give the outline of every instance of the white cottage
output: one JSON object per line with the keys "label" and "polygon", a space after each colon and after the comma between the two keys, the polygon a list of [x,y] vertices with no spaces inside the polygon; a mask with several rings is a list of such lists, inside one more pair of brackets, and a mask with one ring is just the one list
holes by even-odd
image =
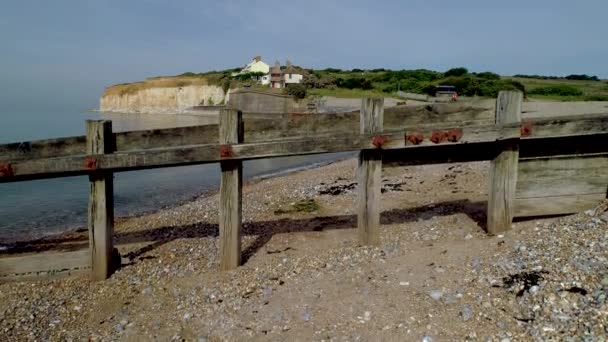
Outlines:
{"label": "white cottage", "polygon": [[287,86],[287,84],[292,84],[299,83],[302,81],[304,74],[303,70],[299,68],[294,67],[289,60],[287,60],[286,65],[287,65],[285,69],[283,70],[284,82]]}
{"label": "white cottage", "polygon": [[252,59],[252,61],[248,64],[240,71],[232,74],[233,77],[249,73],[263,73],[263,76],[255,76],[251,78],[265,85],[270,84],[270,77],[269,73],[270,69],[270,66],[262,61],[261,56],[257,56]]}

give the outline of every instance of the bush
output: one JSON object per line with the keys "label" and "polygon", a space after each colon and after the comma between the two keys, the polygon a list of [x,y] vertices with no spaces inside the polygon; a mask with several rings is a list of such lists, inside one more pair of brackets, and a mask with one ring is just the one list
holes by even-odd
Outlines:
{"label": "bush", "polygon": [[468,73],[468,71],[466,68],[462,67],[457,67],[459,68],[454,68],[450,69],[444,73],[445,77],[449,77],[454,76],[459,77],[457,76],[462,76]]}
{"label": "bush", "polygon": [[303,79],[301,83],[308,88],[330,88],[336,85],[336,79],[330,76],[324,76],[317,73],[304,75]]}
{"label": "bush", "polygon": [[321,70],[328,73],[339,73],[344,72],[340,69],[334,68],[328,68]]}
{"label": "bush", "polygon": [[551,86],[542,87],[530,90],[528,94],[551,96],[549,95],[564,96],[578,96],[583,95],[583,92],[579,89],[575,87],[567,85],[557,85]]}
{"label": "bush", "polygon": [[352,69],[351,72],[356,73],[361,73],[365,71],[361,69],[355,68],[356,69]]}
{"label": "bush", "polygon": [[576,80],[595,81],[599,81],[599,78],[596,76],[591,76],[584,74],[576,75],[578,74],[572,74],[574,75],[569,75],[565,77],[565,79],[572,80]]}
{"label": "bush", "polygon": [[336,85],[341,88],[354,89],[356,88],[366,90],[372,89],[373,87],[370,80],[364,78],[358,77],[353,77],[355,78],[350,78],[346,79],[338,78],[336,81]]}
{"label": "bush", "polygon": [[306,97],[307,91],[306,86],[302,84],[289,84],[284,88],[285,93],[292,96],[297,99],[302,99]]}
{"label": "bush", "polygon": [[594,95],[588,95],[584,97],[584,100],[587,101],[608,101],[608,95],[603,95],[598,94]]}
{"label": "bush", "polygon": [[[442,85],[450,85],[455,87],[458,94],[468,96],[476,96],[497,97],[499,91],[504,90],[518,90],[526,94],[525,87],[520,82],[509,80],[488,80],[481,78],[467,76],[462,77],[451,77],[442,81]],[[432,91],[431,95],[435,92],[429,88],[425,88],[427,94]]]}
{"label": "bush", "polygon": [[483,78],[481,79],[495,80],[499,80],[500,78],[501,77],[497,74],[492,72],[486,71],[487,72],[483,72],[476,74],[476,77]]}

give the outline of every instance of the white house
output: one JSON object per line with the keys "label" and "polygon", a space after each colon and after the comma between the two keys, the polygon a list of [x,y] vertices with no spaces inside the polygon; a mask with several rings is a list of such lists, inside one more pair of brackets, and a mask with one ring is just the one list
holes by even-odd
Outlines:
{"label": "white house", "polygon": [[252,61],[248,64],[240,71],[232,74],[233,77],[248,73],[263,73],[263,76],[256,76],[252,78],[258,81],[262,84],[270,84],[270,75],[269,77],[270,66],[262,61],[261,56],[257,56],[252,59]]}
{"label": "white house", "polygon": [[300,83],[303,79],[305,71],[300,68],[293,66],[288,59],[286,62],[286,68],[282,70],[278,61],[276,61],[274,66],[271,70],[270,75],[270,83],[272,88],[282,88],[289,84],[295,84]]}
{"label": "white house", "polygon": [[284,80],[285,85],[290,84],[299,83],[302,81],[303,77],[303,73],[300,69],[296,68],[289,64],[283,72]]}

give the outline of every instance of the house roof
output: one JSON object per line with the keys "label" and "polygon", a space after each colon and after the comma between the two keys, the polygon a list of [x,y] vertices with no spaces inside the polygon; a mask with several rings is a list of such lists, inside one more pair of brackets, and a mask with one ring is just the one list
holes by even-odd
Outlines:
{"label": "house roof", "polygon": [[294,65],[290,65],[282,72],[285,74],[296,74],[305,75],[306,71],[305,71],[301,68],[293,66]]}

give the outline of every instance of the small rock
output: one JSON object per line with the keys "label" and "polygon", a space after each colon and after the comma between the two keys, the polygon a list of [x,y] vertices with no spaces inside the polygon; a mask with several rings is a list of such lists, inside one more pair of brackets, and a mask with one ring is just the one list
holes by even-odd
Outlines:
{"label": "small rock", "polygon": [[365,312],[363,317],[365,321],[369,321],[371,318],[371,312],[367,311]]}
{"label": "small rock", "polygon": [[151,294],[152,293],[152,289],[151,287],[147,287],[142,290],[142,294],[147,295]]}
{"label": "small rock", "polygon": [[427,335],[422,338],[422,342],[433,342],[433,338]]}
{"label": "small rock", "polygon": [[437,300],[441,299],[443,295],[443,292],[440,290],[434,290],[430,292],[429,295],[432,299]]}
{"label": "small rock", "polygon": [[469,240],[473,238],[473,235],[469,233],[467,234],[466,234],[464,238],[465,240]]}
{"label": "small rock", "polygon": [[463,321],[467,321],[471,319],[473,315],[473,311],[470,306],[466,305],[462,307],[460,311],[460,315]]}
{"label": "small rock", "polygon": [[191,319],[192,315],[191,313],[185,313],[183,316],[183,320],[186,320],[187,321]]}
{"label": "small rock", "polygon": [[538,285],[534,285],[529,288],[529,293],[531,294],[535,294],[539,291],[539,287]]}

